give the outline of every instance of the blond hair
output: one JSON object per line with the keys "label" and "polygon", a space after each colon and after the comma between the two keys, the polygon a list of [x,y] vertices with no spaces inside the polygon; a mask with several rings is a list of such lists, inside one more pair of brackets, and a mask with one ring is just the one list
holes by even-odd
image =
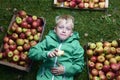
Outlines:
{"label": "blond hair", "polygon": [[66,23],[71,23],[72,28],[74,28],[74,17],[73,17],[70,15],[61,15],[63,16],[58,16],[55,18],[56,24],[58,24],[64,20]]}

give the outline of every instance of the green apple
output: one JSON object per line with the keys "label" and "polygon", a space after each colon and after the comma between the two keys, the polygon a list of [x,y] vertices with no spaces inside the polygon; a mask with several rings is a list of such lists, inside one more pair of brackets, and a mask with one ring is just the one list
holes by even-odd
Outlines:
{"label": "green apple", "polygon": [[24,40],[19,38],[16,40],[17,45],[22,46],[24,44]]}
{"label": "green apple", "polygon": [[7,55],[9,58],[13,57],[13,52],[11,51],[10,50],[7,54]]}
{"label": "green apple", "polygon": [[13,57],[13,61],[16,62],[18,62],[20,58],[20,56],[18,55],[14,55]]}
{"label": "green apple", "polygon": [[22,19],[21,18],[17,16],[16,19],[15,19],[17,24],[21,24],[22,23]]}
{"label": "green apple", "polygon": [[1,51],[0,53],[0,59],[4,58],[3,57],[3,53]]}
{"label": "green apple", "polygon": [[94,43],[90,43],[89,45],[90,49],[95,49],[96,48],[96,44]]}
{"label": "green apple", "polygon": [[118,43],[117,40],[113,40],[111,43],[111,46],[116,47],[118,47]]}

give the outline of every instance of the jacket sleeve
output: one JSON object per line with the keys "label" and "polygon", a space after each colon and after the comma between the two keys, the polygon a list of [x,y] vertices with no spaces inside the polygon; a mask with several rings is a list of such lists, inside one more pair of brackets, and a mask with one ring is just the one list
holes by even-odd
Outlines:
{"label": "jacket sleeve", "polygon": [[49,51],[46,51],[46,39],[44,40],[41,42],[40,42],[36,45],[30,48],[29,52],[28,57],[33,60],[43,60],[47,59],[47,55]]}
{"label": "jacket sleeve", "polygon": [[78,41],[75,45],[77,46],[74,51],[73,56],[73,60],[72,65],[63,66],[65,67],[65,75],[68,76],[72,76],[79,72],[82,72],[84,65],[84,49],[81,47],[79,42]]}

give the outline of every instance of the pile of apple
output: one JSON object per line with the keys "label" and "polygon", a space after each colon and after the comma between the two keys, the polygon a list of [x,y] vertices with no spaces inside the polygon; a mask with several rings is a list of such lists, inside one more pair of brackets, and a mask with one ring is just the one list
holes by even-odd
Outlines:
{"label": "pile of apple", "polygon": [[89,69],[88,67],[89,71],[89,76],[90,80],[120,80],[120,40],[112,40],[111,42],[109,41],[102,42],[90,43],[89,44],[86,50],[86,53],[88,57],[88,62],[87,62]]}
{"label": "pile of apple", "polygon": [[15,15],[16,15],[14,19],[12,20],[12,24],[10,25],[6,35],[5,36],[3,40],[3,44],[2,48],[0,52],[0,60],[5,61],[16,64],[16,65],[25,66],[29,66],[27,65],[31,62],[30,61],[28,57],[28,52],[30,48],[31,47],[37,44],[39,41],[41,37],[41,33],[43,32],[44,23],[44,19],[42,18],[40,18],[34,15],[32,16],[27,14],[24,10],[22,10],[18,11]]}
{"label": "pile of apple", "polygon": [[106,0],[57,0],[57,1],[56,5],[59,6],[60,6],[62,2],[64,4],[61,6],[66,7],[73,8],[86,9],[100,9],[107,8],[107,6],[105,6],[106,2]]}

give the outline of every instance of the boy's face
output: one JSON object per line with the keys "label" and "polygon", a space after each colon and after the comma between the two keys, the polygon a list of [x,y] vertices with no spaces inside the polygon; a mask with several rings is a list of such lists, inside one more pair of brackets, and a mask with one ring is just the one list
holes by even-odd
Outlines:
{"label": "boy's face", "polygon": [[55,28],[55,31],[58,36],[61,40],[65,40],[71,36],[72,34],[72,25],[69,23],[67,23],[63,21],[64,22],[60,22]]}

